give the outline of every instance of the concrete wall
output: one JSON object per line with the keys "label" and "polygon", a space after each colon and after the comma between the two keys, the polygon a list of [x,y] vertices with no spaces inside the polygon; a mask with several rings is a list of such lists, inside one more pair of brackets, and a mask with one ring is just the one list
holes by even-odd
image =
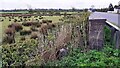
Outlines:
{"label": "concrete wall", "polygon": [[[118,16],[118,25],[120,28],[120,13]],[[119,9],[119,11],[120,11],[120,10]]]}
{"label": "concrete wall", "polygon": [[97,49],[98,50],[102,48],[104,44],[104,30],[103,32],[105,24],[106,20],[107,19],[90,19],[89,22],[89,41],[88,39],[89,43],[88,41],[90,49]]}
{"label": "concrete wall", "polygon": [[103,45],[104,47],[104,28],[105,26],[109,26],[109,27],[111,30],[111,36],[112,40],[111,38],[111,43],[114,43],[115,46],[113,46],[117,49],[120,49],[120,30],[116,28],[116,27],[111,25],[106,22],[106,19],[98,19],[92,18],[94,19],[89,19],[89,35],[88,33],[89,37],[88,35],[88,41],[90,49],[95,49],[99,50],[102,49]]}
{"label": "concrete wall", "polygon": [[114,36],[114,40],[116,49],[120,49],[120,31],[116,31]]}

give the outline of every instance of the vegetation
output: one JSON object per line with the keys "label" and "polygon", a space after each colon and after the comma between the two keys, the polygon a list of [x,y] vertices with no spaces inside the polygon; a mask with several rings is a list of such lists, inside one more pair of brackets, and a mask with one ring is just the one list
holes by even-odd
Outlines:
{"label": "vegetation", "polygon": [[2,50],[2,60],[3,66],[14,66],[25,65],[25,61],[26,62],[31,59],[32,59],[32,56],[34,58],[37,54],[36,50],[37,52],[36,47],[37,49],[37,41],[33,40],[26,40],[24,41],[20,42],[22,41],[20,41],[17,43],[9,45],[9,44],[2,46],[3,47]]}
{"label": "vegetation", "polygon": [[[18,16],[20,15],[13,17],[0,17],[2,20],[3,18],[2,25],[2,32],[4,40],[7,36],[7,40],[14,40],[14,42],[10,43],[9,42],[5,43],[6,40],[4,41],[3,42],[0,49],[2,49],[2,59],[2,65],[5,66],[21,66],[19,65],[26,66],[67,66],[65,67],[74,66],[82,66],[99,67],[112,66],[119,67],[120,65],[120,50],[115,49],[112,47],[113,45],[112,41],[110,40],[111,38],[110,32],[111,34],[111,32],[108,27],[105,27],[104,31],[105,35],[104,37],[105,39],[105,43],[104,47],[101,51],[95,50],[90,50],[88,44],[87,45],[88,38],[87,40],[88,34],[88,17],[90,13],[87,12],[87,10],[84,12],[79,12],[74,8],[74,9],[67,13],[67,12],[60,10],[63,12],[55,12],[55,10],[46,12],[39,12],[43,14],[43,16]],[[33,11],[30,13],[40,13],[36,11],[33,12]],[[53,13],[52,16],[47,14],[52,13]],[[77,12],[73,12],[73,10],[76,11],[77,11]]]}
{"label": "vegetation", "polygon": [[113,41],[111,41],[112,37],[111,35],[111,31],[108,26],[105,26],[104,29],[105,36],[104,37],[105,45],[112,45],[113,43]]}
{"label": "vegetation", "polygon": [[6,13],[28,13],[28,11],[19,11],[13,12],[15,11],[10,12],[12,11],[8,11],[6,12],[2,11],[1,13],[0,11],[0,14],[4,13],[8,14]]}
{"label": "vegetation", "polygon": [[0,38],[2,38],[2,23],[0,21]]}
{"label": "vegetation", "polygon": [[100,66],[105,67],[110,66],[115,67],[119,67],[120,61],[119,62],[120,58],[119,59],[120,55],[120,50],[116,50],[112,48],[105,46],[107,47],[103,47],[105,48],[101,51],[94,50],[90,50],[89,52],[84,53],[80,52],[80,51],[79,47],[78,49],[73,48],[75,49],[72,49],[68,55],[69,56],[67,56],[63,58],[61,58],[63,59],[59,61],[59,60],[53,62],[49,62],[45,65],[50,66],[61,66],[65,67],[63,66],[68,67],[74,66],[89,67],[87,66],[92,67],[102,67]]}
{"label": "vegetation", "polygon": [[0,68],[2,67],[2,47],[0,45]]}
{"label": "vegetation", "polygon": [[59,60],[53,62],[49,62],[46,64],[44,65],[51,66],[64,66],[62,67],[66,66],[64,67],[78,66],[82,66],[89,67],[87,66],[94,67],[102,67],[100,66],[105,67],[109,66],[116,67],[120,67],[120,60],[119,62],[120,58],[120,50],[118,49],[114,49],[112,45],[111,44],[111,38],[110,33],[111,33],[109,28],[107,27],[106,26],[104,30],[105,32],[105,44],[104,48],[100,51],[95,50],[91,50],[87,52],[81,52],[81,49],[79,48],[75,49],[77,48],[70,48],[71,51],[69,53],[66,57],[62,58],[63,59],[59,61]]}

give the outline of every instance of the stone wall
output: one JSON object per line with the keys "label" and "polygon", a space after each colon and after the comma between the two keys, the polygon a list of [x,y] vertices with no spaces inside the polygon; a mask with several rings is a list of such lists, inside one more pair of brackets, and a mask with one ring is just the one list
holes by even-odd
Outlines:
{"label": "stone wall", "polygon": [[89,37],[88,41],[90,49],[97,49],[98,50],[102,48],[104,44],[104,30],[103,32],[105,24],[106,20],[107,19],[90,19],[89,22]]}

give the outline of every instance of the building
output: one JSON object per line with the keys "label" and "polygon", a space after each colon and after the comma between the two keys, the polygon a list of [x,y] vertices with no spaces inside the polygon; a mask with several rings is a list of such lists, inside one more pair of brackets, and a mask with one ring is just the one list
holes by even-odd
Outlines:
{"label": "building", "polygon": [[116,13],[120,13],[120,6],[118,6],[114,8],[114,12]]}

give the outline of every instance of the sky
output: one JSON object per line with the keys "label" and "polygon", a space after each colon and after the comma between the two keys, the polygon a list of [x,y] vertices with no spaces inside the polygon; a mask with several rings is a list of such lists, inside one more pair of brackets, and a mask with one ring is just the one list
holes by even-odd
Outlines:
{"label": "sky", "polygon": [[103,8],[108,7],[111,2],[113,5],[119,4],[118,3],[120,0],[0,0],[0,10],[3,9],[9,10],[12,9],[25,9],[34,8],[32,9],[38,8],[42,8],[47,9],[52,8],[59,9],[60,8],[65,9],[69,9],[73,8],[73,7],[78,9],[91,8],[91,4],[92,5],[96,6],[93,8]]}

